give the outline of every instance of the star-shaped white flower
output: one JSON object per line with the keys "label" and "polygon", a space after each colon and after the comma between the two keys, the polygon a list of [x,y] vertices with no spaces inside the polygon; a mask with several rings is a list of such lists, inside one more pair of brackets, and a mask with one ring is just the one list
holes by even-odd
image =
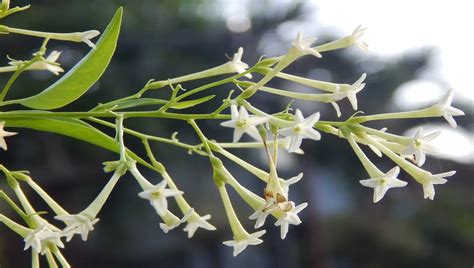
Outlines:
{"label": "star-shaped white flower", "polygon": [[84,42],[85,43],[90,47],[94,49],[96,49],[96,45],[92,42],[90,41],[101,33],[100,32],[96,30],[90,30],[85,32],[80,33],[79,37],[80,41]]}
{"label": "star-shaped white flower", "polygon": [[175,189],[166,188],[167,184],[165,180],[164,180],[158,184],[143,191],[138,194],[141,198],[149,200],[151,205],[155,208],[156,212],[161,216],[165,215],[168,209],[167,210],[168,205],[167,198],[183,194],[183,192]]}
{"label": "star-shaped white flower", "polygon": [[211,231],[216,230],[216,227],[209,223],[208,220],[211,219],[211,215],[200,216],[200,215],[195,212],[194,209],[191,208],[189,212],[187,214],[191,215],[187,218],[187,224],[183,230],[187,232],[188,234],[188,238],[192,238],[198,228],[202,228]]}
{"label": "star-shaped white flower", "polygon": [[262,206],[255,210],[255,212],[249,216],[250,221],[251,220],[256,220],[255,226],[254,227],[255,229],[259,228],[264,225],[266,219],[269,214],[277,208],[275,205],[275,199],[271,198],[269,198]]}
{"label": "star-shaped white flower", "polygon": [[66,241],[69,242],[75,234],[80,234],[83,241],[87,241],[88,236],[89,232],[94,231],[94,225],[100,220],[97,218],[91,220],[88,216],[80,214],[75,215],[65,215],[55,216],[55,219],[62,221],[67,225],[62,231],[61,237],[62,236],[66,237]]}
{"label": "star-shaped white flower", "polygon": [[357,111],[358,105],[356,94],[359,92],[364,88],[366,84],[364,83],[363,83],[366,77],[367,77],[366,73],[363,73],[360,78],[351,85],[350,86],[346,85],[346,87],[341,89],[341,88],[338,84],[333,94],[333,102],[331,102],[337,113],[338,117],[340,117],[341,113],[338,104],[335,102],[341,100],[347,97],[351,104],[353,109]]}
{"label": "star-shaped white flower", "polygon": [[367,187],[374,188],[373,202],[376,203],[382,199],[387,191],[391,188],[399,187],[403,187],[407,185],[407,182],[398,179],[397,177],[401,169],[397,166],[390,170],[385,174],[381,177],[368,179],[359,181],[362,185]]}
{"label": "star-shaped white flower", "polygon": [[445,96],[441,99],[439,103],[435,105],[439,110],[439,112],[448,122],[453,128],[457,128],[457,124],[453,117],[454,116],[462,116],[466,114],[461,110],[453,107],[451,105],[454,95],[454,89],[450,89]]}
{"label": "star-shaped white flower", "polygon": [[51,229],[47,224],[43,224],[42,226],[30,232],[24,239],[25,244],[24,251],[31,247],[34,250],[44,255],[48,248],[48,244],[53,244],[60,248],[64,248],[64,244],[62,242],[60,238],[61,237],[60,233]]}
{"label": "star-shaped white flower", "polygon": [[227,121],[221,123],[221,126],[232,128],[234,128],[233,139],[233,143],[238,142],[244,133],[246,133],[256,140],[260,141],[261,137],[258,130],[255,126],[268,122],[269,118],[261,116],[250,116],[244,106],[240,106],[240,110],[239,111],[236,105],[231,105],[231,120]]}
{"label": "star-shaped white flower", "polygon": [[297,214],[307,207],[308,203],[303,203],[295,207],[295,203],[291,201],[287,202],[290,204],[291,208],[289,211],[285,212],[283,216],[278,219],[276,223],[275,221],[275,226],[281,226],[281,239],[285,239],[286,236],[288,232],[289,226],[290,224],[294,225],[298,225],[302,222],[301,221]]}
{"label": "star-shaped white flower", "polygon": [[13,132],[9,132],[4,130],[5,121],[0,121],[0,148],[4,149],[2,150],[7,150],[7,146],[6,142],[4,138],[10,136],[16,135],[18,133]]}
{"label": "star-shaped white flower", "polygon": [[444,177],[449,177],[454,175],[457,171],[450,171],[448,172],[436,174],[432,174],[428,172],[428,176],[423,177],[421,184],[422,184],[423,189],[424,193],[424,197],[425,199],[430,198],[428,199],[434,200],[435,192],[434,185],[437,184],[444,184],[448,181]]}
{"label": "star-shaped white flower", "polygon": [[432,133],[422,136],[422,127],[419,127],[416,131],[411,142],[407,146],[402,155],[415,155],[415,161],[418,166],[422,166],[425,162],[426,158],[426,154],[436,155],[439,154],[439,150],[428,142],[434,139],[440,135],[441,131],[432,132]]}
{"label": "star-shaped white flower", "polygon": [[[243,50],[242,46],[241,48],[240,46],[238,50],[234,55],[231,61],[228,62],[227,65],[232,71],[233,72],[240,74],[245,72],[249,67],[249,65],[244,62],[242,62]],[[245,75],[245,76],[250,79],[252,78],[252,75],[249,73]]]}
{"label": "star-shaped white flower", "polygon": [[353,44],[365,52],[368,52],[368,44],[362,40],[361,39],[367,29],[368,28],[362,28],[362,25],[359,25],[348,38],[350,39]]}
{"label": "star-shaped white flower", "polygon": [[296,38],[292,43],[292,48],[296,49],[301,55],[305,55],[310,54],[316,57],[320,58],[322,57],[320,53],[315,49],[310,46],[318,39],[314,37],[310,37],[304,38],[303,39],[302,32],[298,32]]}
{"label": "star-shaped white flower", "polygon": [[[54,75],[58,75],[64,71],[60,66],[60,64],[56,62],[60,56],[61,52],[56,51],[52,51],[45,59],[38,61],[35,62],[30,65],[25,69],[30,70],[47,70],[54,74]],[[24,61],[11,59],[9,63],[9,65],[15,66],[19,66],[25,63]]]}
{"label": "star-shaped white flower", "polygon": [[290,127],[281,129],[279,133],[284,136],[290,137],[289,152],[295,152],[299,149],[304,138],[308,138],[314,140],[320,140],[321,136],[319,132],[314,129],[313,127],[320,118],[320,114],[318,111],[305,119],[298,108],[295,113],[294,125]]}
{"label": "star-shaped white flower", "polygon": [[233,254],[234,257],[241,253],[244,249],[245,250],[248,245],[256,245],[260,244],[264,241],[260,239],[259,238],[266,233],[266,232],[267,231],[263,230],[258,232],[250,234],[245,238],[237,240],[232,240],[223,242],[224,245],[234,247]]}

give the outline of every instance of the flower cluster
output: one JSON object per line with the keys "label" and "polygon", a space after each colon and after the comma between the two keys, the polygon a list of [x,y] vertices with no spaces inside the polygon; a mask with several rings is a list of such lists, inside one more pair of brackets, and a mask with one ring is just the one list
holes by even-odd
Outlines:
{"label": "flower cluster", "polygon": [[[305,116],[301,110],[290,105],[277,113],[270,114],[253,105],[250,98],[256,94],[271,94],[292,99],[320,102],[332,105],[338,117],[343,115],[338,102],[347,100],[355,112],[359,109],[357,94],[365,88],[367,75],[364,73],[351,84],[315,80],[286,73],[285,69],[301,57],[312,55],[314,60],[324,60],[324,52],[355,46],[364,51],[369,47],[362,39],[365,29],[357,27],[353,33],[335,41],[315,46],[316,37],[305,37],[299,32],[285,55],[262,59],[252,66],[242,61],[244,49],[240,47],[231,59],[218,66],[202,71],[161,81],[151,80],[134,95],[104,103],[87,112],[51,112],[46,110],[63,107],[81,96],[64,96],[64,85],[50,88],[32,99],[4,100],[12,82],[25,70],[48,70],[57,76],[64,71],[57,62],[61,52],[53,51],[44,59],[47,42],[51,39],[85,43],[94,49],[79,65],[92,59],[95,67],[99,61],[94,55],[102,57],[111,52],[109,47],[101,48],[101,41],[96,45],[90,41],[100,33],[95,30],[73,33],[53,33],[33,31],[0,25],[0,33],[24,34],[45,39],[41,48],[29,61],[11,60],[10,66],[0,67],[0,72],[14,72],[11,81],[0,94],[0,106],[20,104],[37,110],[0,112],[0,148],[7,150],[5,138],[18,133],[3,130],[5,126],[15,127],[18,119],[42,123],[41,130],[50,131],[69,136],[106,148],[118,154],[118,160],[105,162],[104,172],[113,174],[94,200],[82,211],[72,214],[62,207],[24,171],[11,171],[0,165],[7,182],[19,201],[19,205],[0,189],[0,197],[7,202],[24,221],[23,226],[0,213],[0,221],[23,238],[26,249],[32,249],[32,267],[39,267],[39,255],[45,255],[50,267],[57,267],[56,260],[64,267],[70,267],[60,250],[65,247],[62,238],[68,242],[77,234],[85,241],[98,224],[98,216],[121,177],[131,175],[141,188],[138,197],[147,200],[161,220],[158,225],[165,234],[185,223],[183,229],[191,239],[199,228],[211,231],[217,228],[210,223],[211,215],[202,216],[190,205],[163,163],[159,162],[149,144],[153,141],[172,145],[209,160],[213,173],[212,178],[219,193],[232,233],[232,239],[222,243],[233,248],[233,256],[238,255],[250,245],[257,245],[263,242],[265,223],[269,217],[274,219],[274,225],[280,228],[280,239],[286,239],[291,225],[301,225],[307,202],[296,204],[288,189],[303,178],[303,172],[287,180],[278,176],[278,154],[302,154],[305,142],[322,140],[322,134],[333,135],[347,141],[370,177],[359,181],[362,186],[373,188],[373,203],[380,202],[390,189],[407,186],[408,182],[399,178],[401,170],[412,177],[422,188],[424,198],[434,199],[435,193],[434,185],[447,183],[446,178],[454,175],[455,171],[434,174],[422,168],[429,156],[438,154],[439,150],[430,143],[441,132],[425,133],[419,127],[413,136],[403,136],[364,126],[369,121],[437,117],[444,117],[452,127],[458,126],[454,118],[465,114],[451,105],[455,94],[452,89],[437,103],[427,108],[406,112],[364,115],[358,112],[344,121],[322,121],[320,111],[312,111]],[[201,142],[196,145],[180,141],[175,133],[171,138],[156,136],[125,128],[124,121],[136,117],[164,118],[187,122]],[[215,95],[191,98],[196,94],[224,84],[234,88],[215,110],[207,114],[169,112],[170,109],[181,110],[209,102]],[[36,211],[21,188],[23,183],[35,191],[54,213],[54,219],[66,226],[60,228],[49,222]],[[86,85],[81,81],[88,76],[100,76],[105,69],[106,63],[104,69],[94,68],[86,73],[76,72],[81,65],[60,78],[67,88],[74,87],[83,94],[92,84]],[[254,211],[244,217],[255,221],[255,232],[246,231],[233,207],[228,190],[235,191]],[[261,182],[261,194],[256,194],[243,185],[225,166],[225,161],[231,161],[250,173]],[[217,141],[209,138],[199,126],[201,120],[217,120],[221,126],[233,130],[232,142]],[[261,150],[267,156],[266,169],[258,168],[248,161],[231,153],[233,148]],[[313,93],[303,93],[266,86],[276,77],[317,90]],[[363,151],[362,146],[366,146],[378,156],[386,156],[396,165],[385,172],[379,169]],[[224,75],[229,76],[184,92],[181,83]],[[168,100],[141,97],[150,90],[167,86],[172,89]],[[126,145],[125,137],[139,138],[143,143],[146,157],[131,151]],[[9,1],[3,0],[0,12],[0,18],[25,8],[9,9]],[[115,130],[115,137],[111,137],[86,121]],[[121,13],[120,9],[111,24],[118,34]],[[147,179],[148,175],[141,167],[160,177],[159,183],[154,183]],[[104,42],[114,43],[109,38],[111,30],[105,30]],[[159,106],[156,110],[139,110],[146,105]],[[256,73],[262,75],[256,82],[252,80]],[[168,206],[169,202],[175,202],[178,207]],[[78,133],[72,133],[69,128],[76,129]],[[111,117],[116,122],[108,122]]]}

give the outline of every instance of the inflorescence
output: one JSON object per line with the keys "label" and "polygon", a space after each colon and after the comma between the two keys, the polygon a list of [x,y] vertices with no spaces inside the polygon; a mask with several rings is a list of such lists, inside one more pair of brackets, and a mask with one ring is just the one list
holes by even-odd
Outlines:
{"label": "inflorescence", "polygon": [[[302,141],[307,140],[324,141],[323,134],[334,135],[348,142],[368,174],[368,178],[359,181],[362,186],[373,188],[373,203],[381,201],[389,189],[407,186],[408,182],[399,178],[400,171],[404,169],[422,188],[424,198],[435,199],[435,185],[445,183],[456,171],[434,174],[422,168],[427,156],[440,153],[431,143],[440,132],[424,133],[420,127],[412,137],[390,133],[385,129],[376,129],[363,125],[368,121],[437,117],[444,117],[453,128],[457,126],[453,116],[465,115],[462,111],[452,106],[454,91],[449,89],[440,101],[427,108],[407,112],[366,115],[357,113],[342,122],[322,121],[318,110],[306,116],[297,108],[287,107],[279,113],[270,114],[251,104],[251,97],[256,94],[272,94],[288,98],[327,103],[333,106],[338,117],[343,116],[338,102],[348,99],[354,111],[358,111],[357,95],[365,86],[366,73],[348,84],[316,80],[285,73],[285,68],[307,54],[324,61],[324,52],[355,46],[367,52],[368,45],[362,39],[365,29],[358,27],[352,34],[329,43],[313,46],[316,39],[298,33],[285,55],[261,59],[251,67],[243,61],[243,47],[229,61],[213,68],[184,76],[158,81],[151,80],[136,94],[98,106],[87,112],[47,112],[39,110],[34,113],[16,111],[0,112],[0,148],[7,150],[5,138],[17,134],[3,129],[14,118],[70,118],[115,129],[116,134],[113,142],[117,146],[118,160],[104,163],[104,171],[111,174],[110,179],[94,200],[82,212],[70,213],[56,201],[25,171],[12,171],[0,165],[8,184],[18,201],[11,199],[7,193],[0,189],[0,195],[20,217],[24,224],[19,223],[0,213],[0,222],[24,238],[25,250],[31,250],[33,267],[39,267],[39,256],[44,255],[51,266],[58,261],[63,267],[70,267],[60,250],[77,234],[85,242],[99,221],[98,216],[114,187],[125,174],[130,173],[142,189],[137,196],[148,201],[161,220],[159,225],[165,234],[183,224],[189,239],[199,228],[211,231],[217,228],[210,223],[211,216],[198,213],[186,200],[186,195],[167,171],[165,165],[157,160],[150,147],[149,142],[164,142],[209,159],[214,181],[222,202],[232,233],[224,244],[233,248],[233,255],[237,256],[250,245],[263,243],[265,222],[269,216],[280,229],[282,240],[287,236],[290,225],[299,225],[301,221],[299,215],[308,203],[296,204],[290,195],[290,186],[303,179],[303,172],[288,179],[279,177],[277,165],[279,149],[284,149],[288,153],[303,154]],[[18,76],[22,71],[47,70],[58,76],[63,71],[58,60],[61,52],[52,51],[45,57],[48,40],[54,39],[85,43],[93,49],[101,49],[90,41],[100,33],[94,30],[80,33],[51,33],[25,30],[0,25],[0,32],[36,36],[45,40],[41,49],[28,60],[11,60],[10,66],[0,67],[0,73],[11,72]],[[179,141],[175,136],[168,138],[141,133],[124,127],[125,122],[137,116],[173,119],[187,122],[200,140],[199,144],[192,145]],[[191,100],[192,95],[224,84],[231,85],[235,88],[215,111],[207,114],[183,113],[181,109],[197,105],[212,98]],[[254,193],[239,182],[226,167],[222,159],[230,160],[261,181],[261,193]],[[160,106],[156,111],[148,112],[136,110],[139,106],[130,104],[132,100],[150,100],[141,97],[149,91],[171,87],[170,99],[153,101]],[[233,143],[208,139],[199,126],[201,120],[217,120],[225,131],[233,130]],[[261,149],[267,157],[267,168],[263,170],[230,152],[234,148]],[[22,187],[29,187],[44,200],[54,214],[55,223],[49,221],[31,204]],[[266,84],[276,77],[315,89],[315,93],[300,93],[287,89],[270,88]],[[236,215],[228,190],[234,190],[254,211],[249,215]],[[143,143],[149,160],[144,160],[126,148],[126,138],[139,138]],[[366,145],[378,157],[387,156],[395,165],[388,170],[380,170],[363,150]],[[182,91],[181,84],[193,80],[228,75],[191,90]],[[142,175],[142,168],[150,169],[161,175],[162,181],[154,182]],[[4,0],[0,12],[1,18],[28,7],[10,9],[9,2]],[[255,221],[255,232],[246,230],[240,222],[245,218]],[[4,98],[11,84],[1,94],[2,106],[10,104]],[[172,211],[167,204],[172,201],[177,203],[178,211]],[[255,141],[251,142],[240,141],[244,134]],[[116,122],[108,122],[106,118],[113,118]],[[248,80],[259,75],[260,79]]]}

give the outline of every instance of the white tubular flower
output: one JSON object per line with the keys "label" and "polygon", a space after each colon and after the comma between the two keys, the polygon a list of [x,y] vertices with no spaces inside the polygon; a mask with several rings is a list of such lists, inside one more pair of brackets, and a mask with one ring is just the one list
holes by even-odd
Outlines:
{"label": "white tubular flower", "polygon": [[[60,56],[61,52],[56,51],[52,51],[46,58],[40,61],[37,61],[33,63],[26,68],[28,70],[45,70],[49,71],[55,75],[58,75],[64,71],[60,66],[60,64],[56,62]],[[19,66],[25,63],[24,61],[18,60],[10,60],[9,65],[15,66]]]}
{"label": "white tubular flower", "polygon": [[[234,55],[232,59],[232,60],[227,63],[228,67],[234,72],[240,74],[245,72],[249,67],[249,65],[244,62],[242,62],[243,50],[242,46],[241,48],[240,46],[238,50]],[[252,78],[252,75],[249,73],[245,75],[245,76],[250,79]]]}
{"label": "white tubular flower", "polygon": [[291,127],[280,129],[279,133],[284,136],[290,137],[289,152],[295,152],[299,149],[304,138],[308,138],[314,140],[320,140],[321,136],[319,132],[314,129],[313,127],[320,118],[320,114],[321,113],[317,112],[305,119],[298,108],[295,113],[295,118],[294,125]]}
{"label": "white tubular flower", "polygon": [[100,32],[96,30],[88,30],[90,31],[86,31],[79,34],[79,40],[85,43],[90,47],[94,49],[96,49],[96,45],[90,41],[101,33]]}
{"label": "white tubular flower", "polygon": [[4,130],[5,121],[0,121],[0,148],[1,148],[6,151],[8,149],[7,146],[5,139],[5,137],[16,135],[18,133],[13,132],[9,132]]}
{"label": "white tubular flower", "polygon": [[91,220],[88,216],[80,214],[75,215],[63,215],[55,216],[54,219],[62,221],[67,225],[62,231],[61,237],[62,236],[66,237],[66,241],[69,242],[75,234],[80,234],[83,241],[87,241],[89,232],[94,230],[94,225],[100,220],[97,218]]}
{"label": "white tubular flower", "polygon": [[254,213],[249,216],[249,219],[253,220],[257,220],[254,227],[255,229],[259,228],[264,225],[265,221],[267,217],[273,210],[279,208],[273,204],[275,204],[275,199],[273,198],[269,198],[265,203],[264,205],[257,209]]}
{"label": "white tubular flower", "polygon": [[357,111],[358,105],[358,103],[356,95],[358,93],[364,88],[366,84],[364,83],[363,83],[367,76],[366,73],[363,73],[360,78],[351,85],[350,86],[346,85],[347,88],[343,88],[342,90],[340,86],[337,86],[333,94],[333,98],[334,100],[331,104],[333,105],[336,110],[338,114],[338,118],[340,115],[340,111],[338,106],[335,102],[343,99],[347,97],[351,104],[353,109]]}
{"label": "white tubular flower", "polygon": [[43,224],[42,226],[30,232],[24,239],[25,245],[24,250],[26,250],[30,247],[37,252],[41,253],[43,256],[48,248],[48,244],[54,245],[60,248],[64,248],[64,244],[62,242],[60,238],[60,233],[52,230],[47,224]]}
{"label": "white tubular flower", "polygon": [[187,224],[183,230],[188,233],[188,238],[192,238],[198,228],[202,228],[211,231],[216,230],[216,227],[209,223],[208,220],[211,219],[211,215],[200,216],[200,215],[195,212],[193,208],[191,208],[186,214],[190,216],[187,219]]}
{"label": "white tubular flower", "polygon": [[422,166],[425,162],[426,158],[426,154],[436,155],[439,154],[439,150],[428,142],[434,139],[440,135],[441,131],[432,132],[432,133],[422,136],[422,127],[419,127],[416,131],[411,142],[407,146],[403,153],[403,154],[408,156],[415,155],[415,161],[418,166]]}
{"label": "white tubular flower", "polygon": [[457,124],[453,117],[454,116],[462,116],[466,114],[461,110],[453,107],[451,105],[454,95],[454,89],[450,89],[445,96],[441,99],[439,103],[434,106],[437,107],[439,114],[443,116],[453,128],[457,128]]}
{"label": "white tubular flower", "polygon": [[167,210],[168,205],[167,198],[183,194],[183,192],[175,189],[166,188],[167,184],[164,179],[162,182],[143,191],[138,194],[141,198],[149,200],[151,205],[155,208],[156,212],[161,216],[166,215],[168,208]]}
{"label": "white tubular flower", "polygon": [[256,245],[260,244],[264,241],[260,239],[259,238],[266,233],[266,232],[267,231],[263,230],[258,232],[250,234],[246,237],[246,238],[238,240],[232,240],[223,242],[224,245],[234,247],[233,254],[234,257],[241,253],[244,249],[245,250],[248,245]]}
{"label": "white tubular flower", "polygon": [[318,39],[314,37],[310,37],[304,38],[303,39],[302,32],[298,32],[296,38],[292,43],[292,48],[293,48],[300,53],[298,54],[305,55],[310,54],[316,57],[320,58],[322,57],[320,53],[315,49],[310,46]]}
{"label": "white tubular flower", "polygon": [[430,200],[434,200],[435,192],[434,185],[437,184],[444,184],[448,181],[444,177],[449,177],[454,175],[457,171],[450,171],[448,172],[436,174],[432,174],[429,172],[427,172],[429,176],[425,176],[419,181],[422,185],[424,193],[424,197],[425,199],[429,198]]}
{"label": "white tubular flower", "polygon": [[236,105],[231,105],[231,120],[223,122],[220,125],[224,127],[234,128],[233,139],[233,143],[238,142],[244,133],[246,133],[256,140],[260,141],[261,139],[259,132],[256,126],[267,122],[270,118],[259,116],[250,116],[244,106],[240,106],[240,110],[239,111]]}
{"label": "white tubular flower", "polygon": [[290,210],[286,212],[284,212],[284,216],[279,218],[275,224],[275,226],[281,226],[281,239],[285,239],[286,236],[288,232],[289,226],[290,224],[294,225],[298,225],[302,222],[301,221],[297,214],[305,208],[307,207],[308,203],[303,203],[295,207],[295,206],[294,202],[290,201],[291,202],[287,202],[292,206]]}
{"label": "white tubular flower", "polygon": [[368,48],[368,44],[362,40],[361,39],[362,37],[365,33],[367,29],[368,28],[362,28],[362,25],[359,25],[348,38],[352,43],[363,51],[365,52],[369,52]]}
{"label": "white tubular flower", "polygon": [[374,188],[373,202],[376,203],[380,201],[384,196],[387,191],[391,188],[399,187],[403,187],[407,185],[407,182],[398,179],[397,177],[401,169],[397,166],[390,170],[385,174],[381,177],[368,179],[359,181],[362,185],[367,187]]}

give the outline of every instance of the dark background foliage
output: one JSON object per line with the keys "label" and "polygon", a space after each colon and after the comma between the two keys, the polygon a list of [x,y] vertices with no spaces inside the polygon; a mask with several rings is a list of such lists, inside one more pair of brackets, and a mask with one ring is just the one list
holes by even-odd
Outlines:
{"label": "dark background foliage", "polygon": [[[403,173],[410,185],[402,190],[393,190],[378,204],[372,204],[372,191],[361,186],[357,181],[368,176],[347,144],[337,137],[324,135],[322,142],[304,142],[305,157],[288,158],[293,167],[281,170],[282,177],[294,176],[303,169],[305,178],[293,189],[292,195],[298,203],[308,201],[310,206],[300,215],[304,223],[297,227],[292,226],[286,240],[279,240],[279,230],[268,223],[263,245],[249,248],[237,258],[232,257],[232,250],[221,243],[232,238],[206,159],[163,144],[153,144],[157,156],[166,166],[193,206],[202,214],[212,213],[212,223],[219,228],[213,232],[199,230],[193,239],[187,239],[185,233],[177,229],[166,235],[158,228],[159,219],[148,203],[136,196],[139,189],[132,177],[127,176],[120,182],[99,216],[101,220],[86,244],[76,237],[63,252],[75,267],[243,267],[405,267],[471,267],[474,263],[474,226],[472,185],[473,166],[431,157],[425,167],[434,173],[455,169],[459,172],[445,185],[436,187],[436,201],[423,200],[421,187]],[[95,29],[103,30],[117,7],[124,6],[125,12],[118,49],[108,69],[100,81],[81,99],[63,110],[87,110],[95,105],[134,93],[150,78],[164,79],[201,70],[220,64],[240,46],[245,47],[244,60],[251,64],[259,59],[258,43],[279,25],[290,20],[303,20],[309,16],[301,4],[289,5],[288,9],[275,13],[254,10],[251,29],[243,33],[231,33],[222,19],[202,15],[202,8],[209,2],[188,0],[140,1],[69,1],[44,0],[31,2],[32,8],[27,13],[11,16],[1,22],[8,25],[48,31],[67,32]],[[11,169],[29,169],[40,184],[70,212],[79,212],[92,200],[107,180],[100,163],[117,158],[112,153],[88,144],[51,134],[22,129],[14,129],[21,134],[8,139],[10,150],[0,153],[1,162]],[[392,94],[399,85],[414,78],[426,64],[432,53],[431,49],[424,49],[392,59],[358,56],[340,51],[325,53],[322,61],[307,56],[289,68],[289,72],[300,75],[349,83],[356,80],[363,72],[369,72],[366,89],[359,96],[360,107],[368,114],[390,111]],[[0,226],[0,267],[29,267],[30,253],[22,251],[23,240],[3,226]],[[127,126],[144,132],[168,136],[177,130],[181,140],[193,143],[198,141],[187,124],[166,120],[141,119],[127,122]],[[6,54],[18,59],[26,58],[41,45],[41,40],[15,35],[5,35],[0,38],[1,66],[7,65]],[[11,92],[10,99],[33,94],[57,79],[47,72],[32,72],[24,75]],[[89,50],[85,45],[51,41],[49,48],[63,51],[60,61],[66,71]],[[290,100],[271,97],[262,93],[253,97],[254,105],[273,112],[283,108]],[[422,119],[393,122],[373,123],[373,127],[388,127],[393,133],[401,133],[412,126],[441,120]],[[229,168],[243,183],[258,193],[262,186],[256,179],[229,163]],[[305,115],[320,110],[324,119],[335,119],[334,112],[329,105],[311,103],[302,105]],[[214,122],[202,123],[211,138],[230,140],[231,131],[223,129]],[[232,195],[239,216],[249,231],[254,224],[246,220],[251,211],[240,199]],[[236,151],[240,155],[264,168],[264,163],[255,151]],[[47,209],[32,191],[25,190],[39,211]],[[472,129],[472,113],[458,120],[461,126]],[[139,141],[130,138],[126,141],[139,153],[143,152]],[[385,159],[375,159],[384,171],[394,166]],[[0,213],[14,217],[13,212],[4,203],[0,203]],[[224,97],[231,88],[225,86],[212,92]],[[272,85],[282,88],[296,86],[276,80]],[[160,89],[151,96],[168,96],[169,89]],[[288,47],[287,40],[277,40],[275,46]],[[191,89],[203,82],[185,83],[184,88]],[[158,175],[144,171],[149,178],[158,183]],[[348,117],[350,106],[344,102],[341,108]],[[338,36],[323,36],[317,41],[332,40]],[[9,75],[1,74],[0,81],[5,83]],[[5,181],[0,179],[0,188],[7,189]],[[27,4],[27,1],[12,1],[15,5]],[[198,109],[213,109],[205,106]]]}

